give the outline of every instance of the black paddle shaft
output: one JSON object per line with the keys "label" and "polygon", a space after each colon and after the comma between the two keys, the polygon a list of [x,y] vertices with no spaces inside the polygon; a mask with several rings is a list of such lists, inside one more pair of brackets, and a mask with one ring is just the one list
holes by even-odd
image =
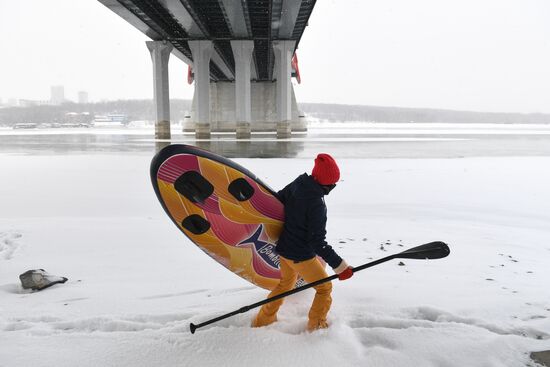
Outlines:
{"label": "black paddle shaft", "polygon": [[[354,273],[397,258],[422,259],[436,259],[445,257],[449,255],[450,251],[447,245],[441,241],[436,241],[412,248],[403,252],[385,257],[353,268]],[[190,330],[192,334],[199,328],[233,316],[240,313],[244,313],[252,309],[285,297],[333,280],[339,277],[337,273],[333,275],[316,281],[280,294],[243,307],[239,309],[195,325],[196,324],[190,323]]]}

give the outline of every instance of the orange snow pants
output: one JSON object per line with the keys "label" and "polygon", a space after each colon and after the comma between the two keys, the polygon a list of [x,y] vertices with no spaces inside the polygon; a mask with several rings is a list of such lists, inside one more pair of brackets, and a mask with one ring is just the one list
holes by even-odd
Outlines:
{"label": "orange snow pants", "polygon": [[[268,297],[273,297],[279,294],[293,289],[299,274],[308,284],[328,276],[320,262],[315,258],[308,260],[297,262],[285,258],[280,255],[280,263],[281,279],[276,288],[272,290]],[[308,331],[324,328],[328,326],[326,318],[332,302],[331,294],[332,288],[331,282],[327,282],[313,287],[316,291],[314,299],[309,312]],[[277,320],[277,313],[284,300],[280,299],[263,305],[252,324],[253,327],[259,327],[269,325]]]}

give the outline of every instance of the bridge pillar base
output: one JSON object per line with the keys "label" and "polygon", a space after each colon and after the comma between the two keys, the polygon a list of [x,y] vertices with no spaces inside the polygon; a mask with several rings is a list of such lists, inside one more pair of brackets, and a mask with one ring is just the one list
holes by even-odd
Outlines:
{"label": "bridge pillar base", "polygon": [[[237,118],[235,108],[236,93],[235,83],[218,81],[210,83],[210,121],[212,133],[221,132],[236,132],[238,122],[247,122],[247,121]],[[251,84],[251,119],[250,126],[251,132],[276,132],[276,121],[285,121],[286,119],[279,120],[277,116],[276,87],[276,83],[270,82],[256,82]],[[292,132],[307,131],[307,122],[300,110],[299,110],[293,90],[291,89],[291,128]],[[185,132],[195,132],[195,125],[197,121],[205,121],[198,118],[196,103],[199,95],[195,89],[195,92],[189,116],[184,119],[182,129]]]}
{"label": "bridge pillar base", "polygon": [[251,137],[251,124],[248,122],[237,122],[236,127],[236,138],[239,139],[250,139]]}
{"label": "bridge pillar base", "polygon": [[158,139],[169,139],[171,138],[170,125],[170,121],[162,120],[164,121],[157,121],[155,124],[155,138]]}
{"label": "bridge pillar base", "polygon": [[195,126],[195,138],[198,139],[210,139],[211,137],[211,124],[209,123],[196,123]]}
{"label": "bridge pillar base", "polygon": [[276,129],[277,135],[277,139],[287,139],[291,138],[291,122],[287,120],[288,121],[283,121],[277,122]]}

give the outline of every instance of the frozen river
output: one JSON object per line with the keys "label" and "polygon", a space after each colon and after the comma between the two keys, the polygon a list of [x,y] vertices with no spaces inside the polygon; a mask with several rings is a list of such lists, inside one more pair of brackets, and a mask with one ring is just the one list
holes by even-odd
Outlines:
{"label": "frozen river", "polygon": [[154,127],[102,128],[58,129],[40,129],[24,130],[0,129],[0,153],[33,154],[113,153],[117,152],[154,153],[156,149],[170,143],[193,144],[228,157],[250,158],[257,157],[311,158],[321,151],[327,151],[341,158],[433,158],[531,156],[550,156],[550,124],[473,124],[419,123],[410,124],[396,123],[318,123],[310,125],[308,132],[294,133],[291,139],[278,140],[274,134],[254,133],[251,140],[237,140],[232,133],[212,134],[211,140],[196,140],[193,133],[183,133],[180,126],[172,126],[172,139],[168,141],[154,140]]}

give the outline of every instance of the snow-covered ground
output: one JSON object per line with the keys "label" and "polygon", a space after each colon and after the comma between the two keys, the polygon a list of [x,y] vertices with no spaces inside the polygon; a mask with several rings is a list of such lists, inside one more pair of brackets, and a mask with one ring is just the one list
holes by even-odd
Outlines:
{"label": "snow-covered ground", "polygon": [[[435,261],[396,260],[359,272],[351,280],[335,283],[329,329],[310,334],[305,332],[306,316],[313,294],[311,290],[289,297],[280,311],[280,322],[258,330],[249,327],[254,310],[199,329],[193,336],[189,331],[189,322],[198,323],[263,299],[268,294],[227,271],[199,250],[179,232],[160,208],[149,181],[150,153],[114,153],[0,156],[0,367],[47,366],[430,366],[533,366],[528,352],[550,349],[550,157],[477,157],[446,159],[339,159],[343,180],[327,199],[329,213],[328,240],[347,261],[356,266],[426,242],[442,240],[450,244],[451,256]],[[277,190],[299,174],[312,168],[312,159],[235,159]],[[37,267],[70,279],[67,283],[34,293],[20,288],[18,274]]]}

